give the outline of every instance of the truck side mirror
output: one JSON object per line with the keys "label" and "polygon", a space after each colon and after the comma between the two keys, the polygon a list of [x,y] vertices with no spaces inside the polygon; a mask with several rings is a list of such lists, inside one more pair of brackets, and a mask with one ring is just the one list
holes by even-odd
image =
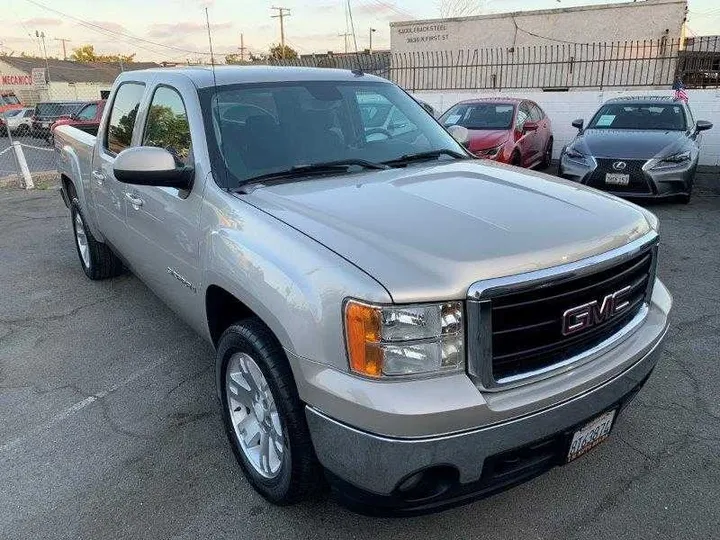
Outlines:
{"label": "truck side mirror", "polygon": [[186,166],[177,167],[175,159],[171,153],[163,148],[144,146],[124,149],[116,158],[113,167],[114,176],[120,182],[128,184],[165,187],[171,187],[185,190],[191,187],[194,174],[194,168]]}
{"label": "truck side mirror", "polygon": [[582,130],[584,125],[584,120],[582,119],[577,119],[573,121],[572,122],[572,126],[578,129],[578,130]]}

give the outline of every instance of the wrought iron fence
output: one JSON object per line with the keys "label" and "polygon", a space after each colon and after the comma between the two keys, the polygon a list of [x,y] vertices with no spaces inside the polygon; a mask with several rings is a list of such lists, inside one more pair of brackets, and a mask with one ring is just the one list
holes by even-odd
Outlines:
{"label": "wrought iron fence", "polygon": [[689,88],[706,87],[716,88],[720,86],[720,37],[712,36],[688,40],[668,39],[590,43],[564,43],[550,45],[446,51],[428,51],[405,53],[326,55],[309,55],[291,60],[278,59],[267,62],[271,64],[359,69],[387,77],[408,90],[455,90],[539,88],[550,90],[561,90],[573,88],[640,87],[670,87],[679,77]]}

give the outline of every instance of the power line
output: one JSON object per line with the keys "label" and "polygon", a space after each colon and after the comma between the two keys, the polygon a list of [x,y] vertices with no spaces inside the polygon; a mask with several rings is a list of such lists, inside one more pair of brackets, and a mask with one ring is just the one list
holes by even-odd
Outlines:
{"label": "power line", "polygon": [[182,48],[157,42],[143,38],[139,36],[124,32],[120,32],[106,28],[100,25],[87,21],[52,8],[34,0],[24,0],[40,8],[75,21],[85,27],[113,37],[123,37],[131,40],[134,46],[157,54],[157,50],[152,50],[141,46],[136,43],[138,41],[166,49],[199,55],[209,56],[209,52]]}

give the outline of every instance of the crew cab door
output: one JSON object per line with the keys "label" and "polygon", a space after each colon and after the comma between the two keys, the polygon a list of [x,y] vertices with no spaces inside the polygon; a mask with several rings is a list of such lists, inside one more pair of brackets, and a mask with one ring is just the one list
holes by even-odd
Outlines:
{"label": "crew cab door", "polygon": [[[156,186],[124,185],[128,232],[132,248],[128,255],[133,268],[148,285],[173,308],[192,321],[201,311],[197,309],[198,293],[200,289],[199,252],[199,219],[202,200],[203,182],[196,177],[191,188],[187,190]],[[188,81],[182,95],[192,96],[195,115],[190,117],[185,103],[178,88],[162,84],[150,89],[147,106],[142,106],[143,114],[139,145],[164,148],[173,154],[178,164],[195,166],[190,124],[195,124],[195,133],[204,133],[195,90]]]}
{"label": "crew cab door", "polygon": [[128,242],[126,222],[125,186],[116,180],[113,171],[113,165],[117,154],[131,146],[138,112],[145,89],[145,84],[138,82],[125,82],[120,85],[115,93],[106,125],[98,134],[99,139],[96,145],[90,181],[90,191],[94,209],[96,213],[98,227],[107,241],[125,257],[131,248]]}

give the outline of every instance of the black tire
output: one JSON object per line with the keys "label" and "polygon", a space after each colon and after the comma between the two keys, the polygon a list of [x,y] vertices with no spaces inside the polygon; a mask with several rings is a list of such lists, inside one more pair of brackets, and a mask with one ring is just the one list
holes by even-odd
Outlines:
{"label": "black tire", "polygon": [[548,168],[551,165],[553,146],[554,141],[551,137],[549,140],[543,156],[543,159],[540,166],[544,169]]}
{"label": "black tire", "polygon": [[514,151],[511,157],[510,164],[514,166],[521,167],[521,161],[522,163],[521,157],[518,151]]}
{"label": "black tire", "polygon": [[[82,268],[87,277],[93,280],[100,280],[114,277],[123,273],[124,269],[122,263],[106,244],[97,241],[85,224],[86,222],[81,210],[78,199],[71,192],[71,222],[76,249],[80,262]],[[81,249],[78,232],[81,226],[87,245],[87,259],[84,259]]]}
{"label": "black tire", "polygon": [[30,129],[27,125],[21,124],[23,125],[20,125],[17,131],[17,135],[20,136],[25,136],[29,134]]}
{"label": "black tire", "polygon": [[[228,438],[236,458],[250,484],[267,500],[278,505],[288,505],[305,500],[323,491],[325,486],[322,469],[317,460],[304,413],[304,406],[299,397],[287,358],[280,344],[270,330],[257,318],[249,318],[230,326],[220,338],[217,349],[217,365],[221,367],[220,390],[223,420]],[[277,476],[270,478],[263,477],[249,461],[240,446],[231,420],[225,381],[229,362],[235,353],[244,353],[251,357],[260,369],[266,380],[276,406],[284,436],[285,450]]]}
{"label": "black tire", "polygon": [[691,193],[686,193],[688,194],[682,194],[677,196],[676,198],[677,202],[678,202],[682,204],[689,204],[691,200]]}

